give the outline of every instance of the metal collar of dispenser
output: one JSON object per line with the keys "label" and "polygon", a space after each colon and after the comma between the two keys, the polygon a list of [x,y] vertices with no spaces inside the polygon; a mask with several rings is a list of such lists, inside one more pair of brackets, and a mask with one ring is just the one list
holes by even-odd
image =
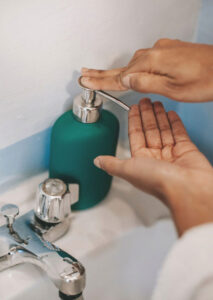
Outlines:
{"label": "metal collar of dispenser", "polygon": [[99,99],[99,95],[104,97],[109,100],[113,102],[125,110],[127,111],[131,110],[129,106],[119,99],[101,90],[93,90],[86,87],[82,85],[81,81],[81,77],[79,77],[78,82],[80,86],[83,90],[82,96],[75,99],[73,105],[73,113],[77,120],[84,123],[92,123],[96,122],[99,118],[100,114],[100,110],[102,106],[102,101],[100,97]]}
{"label": "metal collar of dispenser", "polygon": [[83,92],[81,96],[76,98],[73,103],[73,113],[76,119],[81,122],[84,123],[93,123],[97,122],[100,116],[100,111],[102,107],[102,103],[103,103],[100,97],[101,96],[96,95],[95,91],[82,86],[80,83],[80,77],[79,79],[79,83],[82,88],[83,88]]}

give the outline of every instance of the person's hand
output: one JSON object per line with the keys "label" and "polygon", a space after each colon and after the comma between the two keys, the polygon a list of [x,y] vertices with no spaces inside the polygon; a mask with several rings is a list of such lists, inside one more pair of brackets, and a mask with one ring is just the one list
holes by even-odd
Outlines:
{"label": "person's hand", "polygon": [[163,106],[160,102],[151,103],[150,99],[142,99],[139,105],[133,105],[129,113],[129,136],[132,158],[125,160],[121,160],[115,157],[109,156],[99,156],[94,160],[95,165],[112,175],[120,177],[128,181],[138,188],[148,193],[155,195],[168,205],[172,212],[179,232],[180,234],[190,227],[213,220],[213,169],[210,163],[191,141],[178,115],[172,111],[166,113]]}
{"label": "person's hand", "polygon": [[82,68],[82,84],[92,89],[115,90],[124,91],[130,89],[145,93],[154,93],[163,95],[179,101],[188,102],[210,101],[213,100],[213,45],[197,44],[179,41],[180,40],[161,39],[154,44],[153,48],[147,49],[141,49],[136,52],[128,65],[120,69],[104,70],[97,70]]}

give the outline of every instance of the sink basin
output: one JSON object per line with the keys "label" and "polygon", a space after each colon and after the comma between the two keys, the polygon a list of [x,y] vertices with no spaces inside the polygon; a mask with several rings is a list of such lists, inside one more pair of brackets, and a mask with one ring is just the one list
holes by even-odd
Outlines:
{"label": "sink basin", "polygon": [[[88,255],[79,258],[86,268],[87,276],[87,283],[84,295],[85,300],[137,300],[141,299],[146,300],[150,299],[152,291],[155,285],[158,273],[169,250],[177,238],[175,229],[171,220],[160,220],[151,227],[139,226],[117,240],[95,250]],[[59,299],[58,295],[58,291],[46,276],[37,267],[30,265],[21,265],[0,273],[0,300],[25,300]],[[33,279],[34,284],[31,283]]]}

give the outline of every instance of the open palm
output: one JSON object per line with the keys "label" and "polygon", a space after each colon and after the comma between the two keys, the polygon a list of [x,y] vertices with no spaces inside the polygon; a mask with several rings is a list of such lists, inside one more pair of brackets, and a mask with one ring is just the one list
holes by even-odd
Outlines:
{"label": "open palm", "polygon": [[205,157],[191,141],[179,116],[173,111],[166,113],[163,106],[159,101],[152,104],[150,100],[146,98],[141,100],[139,105],[133,105],[129,113],[129,134],[130,146],[132,157],[124,160],[110,156],[100,156],[95,159],[96,166],[101,168],[112,175],[120,177],[128,181],[138,188],[161,199],[171,210],[179,235],[190,228],[204,223],[213,221],[213,204],[212,200],[213,194],[212,190],[213,174],[213,169],[211,165]]}
{"label": "open palm", "polygon": [[146,98],[140,101],[139,105],[133,105],[129,113],[129,138],[132,157],[129,159],[123,160],[110,156],[102,156],[95,159],[95,164],[110,174],[116,176],[120,177],[128,181],[138,188],[156,196],[166,203],[165,195],[169,189],[175,189],[178,185],[182,188],[196,185],[201,182],[202,177],[204,186],[208,181],[212,183],[212,166],[205,157],[191,141],[179,116],[173,111],[166,113],[162,103],[158,102],[151,103],[150,99]]}
{"label": "open palm", "polygon": [[146,98],[140,101],[139,105],[133,105],[129,114],[129,135],[132,157],[146,157],[164,161],[186,168],[211,168],[211,165],[205,157],[191,141],[180,118],[175,112],[171,111],[167,114],[161,102],[151,103],[150,99]]}

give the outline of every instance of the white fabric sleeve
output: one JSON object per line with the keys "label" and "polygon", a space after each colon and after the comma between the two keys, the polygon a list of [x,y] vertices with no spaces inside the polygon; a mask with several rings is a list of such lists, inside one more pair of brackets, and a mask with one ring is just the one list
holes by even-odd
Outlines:
{"label": "white fabric sleeve", "polygon": [[175,244],[169,253],[160,272],[156,287],[153,294],[152,300],[213,300],[213,223],[210,223],[189,229]]}

